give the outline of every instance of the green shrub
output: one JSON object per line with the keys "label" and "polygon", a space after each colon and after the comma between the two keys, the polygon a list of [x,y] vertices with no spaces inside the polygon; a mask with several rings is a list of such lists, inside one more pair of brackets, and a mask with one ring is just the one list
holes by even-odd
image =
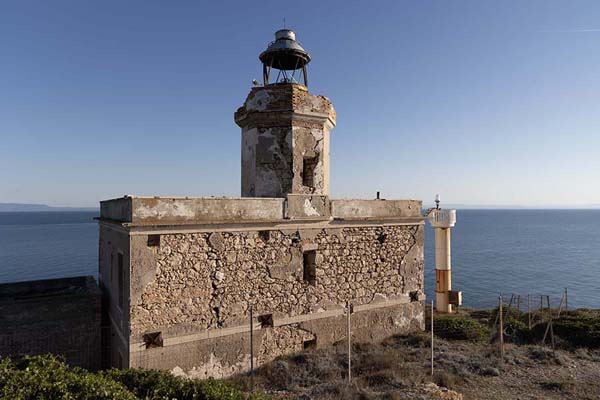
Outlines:
{"label": "green shrub", "polygon": [[581,312],[567,312],[553,322],[553,330],[556,336],[558,336],[564,341],[574,347],[600,348],[600,317],[596,314]]}
{"label": "green shrub", "polygon": [[164,400],[178,399],[225,400],[242,400],[244,397],[241,391],[221,381],[211,379],[205,380],[192,380],[174,376],[170,373],[153,370],[121,369],[112,369],[101,373],[106,377],[120,383],[126,387],[137,397],[141,399]]}
{"label": "green shrub", "polygon": [[515,343],[528,343],[531,339],[531,335],[527,324],[522,321],[513,318],[509,318],[508,320],[503,323],[504,327],[505,337],[509,340]]}
{"label": "green shrub", "polygon": [[123,400],[133,400],[137,398],[121,384],[103,376],[78,368],[70,368],[54,356],[37,356],[35,357],[26,357],[18,361],[6,359],[0,361],[0,398],[15,400],[43,400],[47,399],[86,400],[106,399]]}
{"label": "green shrub", "polygon": [[[568,347],[581,348],[579,347],[592,348],[600,348],[600,314],[580,310],[564,312],[561,317],[553,320],[553,329],[557,342]],[[530,334],[531,341],[538,342],[542,340],[547,328],[547,322],[541,322],[534,326]],[[546,339],[547,344],[550,340],[549,333]]]}
{"label": "green shrub", "polygon": [[489,332],[487,327],[472,319],[461,316],[439,316],[434,319],[434,334],[439,337],[452,340],[481,340],[489,336]]}
{"label": "green shrub", "polygon": [[[222,381],[214,380],[197,380],[175,377],[168,372],[130,369],[119,370],[115,369],[97,373],[92,373],[84,369],[69,367],[54,356],[45,356],[26,357],[18,361],[8,359],[0,360],[0,399],[23,400],[43,400],[50,399],[73,400],[138,400],[242,400],[246,398],[241,391]],[[265,395],[258,393],[247,398],[255,400],[266,399]]]}

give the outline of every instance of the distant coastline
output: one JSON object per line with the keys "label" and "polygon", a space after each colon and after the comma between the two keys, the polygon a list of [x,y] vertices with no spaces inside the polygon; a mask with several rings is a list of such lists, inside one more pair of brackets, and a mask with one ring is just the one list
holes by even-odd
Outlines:
{"label": "distant coastline", "polygon": [[[563,205],[541,205],[537,206],[517,205],[501,205],[503,204],[493,205],[462,204],[456,203],[441,203],[441,208],[463,210],[525,210],[529,211],[534,210],[600,210],[600,204]],[[423,204],[423,208],[426,209],[430,207],[435,207],[434,203],[428,202]]]}
{"label": "distant coastline", "polygon": [[0,212],[66,212],[71,211],[76,212],[89,211],[91,212],[100,210],[96,207],[58,207],[50,206],[43,204],[36,204],[14,203],[0,203]]}

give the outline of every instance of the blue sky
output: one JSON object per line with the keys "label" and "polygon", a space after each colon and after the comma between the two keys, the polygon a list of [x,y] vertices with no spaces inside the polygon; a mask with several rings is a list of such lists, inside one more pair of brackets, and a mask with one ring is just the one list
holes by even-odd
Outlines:
{"label": "blue sky", "polygon": [[18,1],[0,3],[0,202],[36,202],[54,205],[95,206],[99,200],[130,194],[147,195],[238,196],[240,188],[240,131],[233,121],[233,111],[244,102],[253,78],[262,76],[258,57],[285,19],[314,60],[309,65],[310,91],[331,98],[337,111],[338,123],[332,134],[332,197],[373,197],[377,189],[387,198],[431,199],[438,191],[446,202],[476,204],[543,206],[573,206],[600,202],[600,2],[594,1],[356,1],[251,2],[151,1]]}

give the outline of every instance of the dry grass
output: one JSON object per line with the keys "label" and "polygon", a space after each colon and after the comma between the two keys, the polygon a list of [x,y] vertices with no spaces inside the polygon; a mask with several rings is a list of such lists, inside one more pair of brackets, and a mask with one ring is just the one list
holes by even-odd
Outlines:
{"label": "dry grass", "polygon": [[[283,357],[261,367],[256,374],[256,386],[277,397],[311,399],[405,399],[420,398],[425,399],[442,398],[425,390],[429,382],[463,393],[465,399],[507,399],[511,398],[544,399],[600,399],[600,351],[592,349],[565,349],[554,352],[538,345],[507,344],[504,362],[498,358],[497,344],[484,341],[435,339],[435,374],[430,376],[430,339],[427,333],[391,337],[380,343],[353,343],[352,365],[353,380],[350,386],[347,382],[347,363],[346,342],[321,349],[313,349],[288,357]],[[478,311],[474,317],[480,323],[493,318],[493,312]],[[452,392],[444,392],[450,397]]]}

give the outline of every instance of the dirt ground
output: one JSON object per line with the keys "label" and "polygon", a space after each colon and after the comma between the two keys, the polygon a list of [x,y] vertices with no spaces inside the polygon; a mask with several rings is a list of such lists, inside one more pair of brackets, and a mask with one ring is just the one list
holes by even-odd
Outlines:
{"label": "dirt ground", "polygon": [[352,369],[353,380],[351,384],[347,384],[347,342],[341,342],[328,348],[311,350],[292,356],[278,359],[260,368],[255,375],[255,386],[276,398],[323,399],[565,399],[600,399],[600,351],[583,348],[553,351],[549,348],[538,345],[506,344],[504,362],[498,355],[498,344],[488,340],[470,341],[435,338],[434,375],[430,374],[430,339],[427,333],[393,337],[381,343],[357,343],[353,344]]}

